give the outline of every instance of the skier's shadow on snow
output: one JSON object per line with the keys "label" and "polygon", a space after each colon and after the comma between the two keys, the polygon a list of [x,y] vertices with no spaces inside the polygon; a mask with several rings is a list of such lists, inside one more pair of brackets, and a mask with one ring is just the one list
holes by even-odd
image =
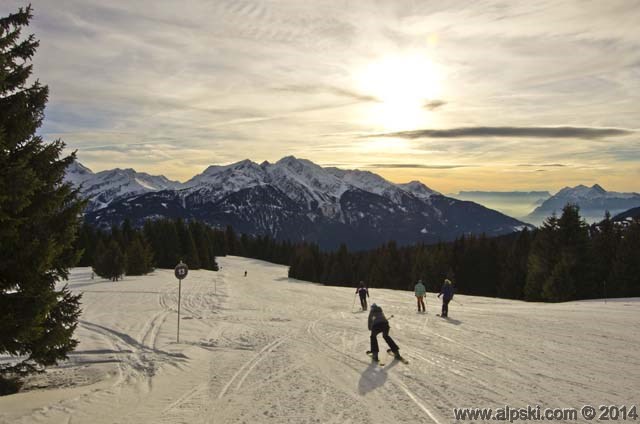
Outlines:
{"label": "skier's shadow on snow", "polygon": [[390,364],[384,367],[380,367],[377,363],[371,363],[363,372],[359,381],[358,388],[360,395],[364,395],[384,385],[388,377],[387,373],[389,369],[397,365],[397,361],[392,361]]}
{"label": "skier's shadow on snow", "polygon": [[462,321],[450,318],[448,318],[448,317],[443,320],[446,322],[454,325],[458,325],[462,324]]}

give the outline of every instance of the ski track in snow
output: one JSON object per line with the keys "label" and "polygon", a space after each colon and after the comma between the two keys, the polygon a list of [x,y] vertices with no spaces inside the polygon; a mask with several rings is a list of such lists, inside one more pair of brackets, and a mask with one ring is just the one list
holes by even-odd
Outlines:
{"label": "ski track in snow", "polygon": [[[178,285],[171,270],[159,270],[146,277],[128,277],[116,283],[98,279],[90,280],[90,269],[74,269],[68,285],[75,293],[83,293],[83,311],[76,334],[81,344],[68,360],[27,381],[32,389],[16,395],[0,397],[0,423],[260,423],[445,423],[453,421],[452,407],[523,407],[530,404],[546,407],[580,407],[584,404],[633,404],[640,381],[638,329],[640,322],[640,299],[600,302],[572,302],[564,304],[536,304],[458,295],[450,307],[450,320],[435,317],[441,303],[429,292],[426,315],[415,313],[415,299],[412,292],[371,289],[371,301],[380,304],[391,318],[391,334],[410,363],[406,364],[387,358],[385,367],[372,364],[364,352],[369,349],[368,314],[349,309],[353,303],[353,288],[327,287],[286,278],[287,268],[251,259],[220,257],[221,272],[191,271],[182,284],[180,342],[176,344]],[[379,335],[380,348],[384,352],[387,346]]]}

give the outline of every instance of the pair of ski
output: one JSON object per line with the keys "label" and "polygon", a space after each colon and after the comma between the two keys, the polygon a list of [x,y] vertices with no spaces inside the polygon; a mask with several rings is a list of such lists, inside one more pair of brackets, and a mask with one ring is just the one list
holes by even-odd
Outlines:
{"label": "pair of ski", "polygon": [[[392,356],[393,356],[395,360],[398,360],[404,363],[404,364],[408,364],[410,362],[403,357],[396,357],[394,353],[390,350],[392,349],[387,349],[387,353]],[[380,360],[376,361],[380,367],[386,366],[384,362]],[[371,351],[366,351],[366,354],[371,357],[373,356]]]}

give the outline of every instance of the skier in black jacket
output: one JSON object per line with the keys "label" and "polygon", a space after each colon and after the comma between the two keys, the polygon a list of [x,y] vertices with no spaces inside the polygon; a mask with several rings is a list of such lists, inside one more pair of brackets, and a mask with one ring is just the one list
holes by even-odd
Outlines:
{"label": "skier in black jacket", "polygon": [[444,283],[438,296],[438,298],[443,295],[443,301],[442,308],[441,317],[445,318],[448,317],[448,306],[449,302],[453,299],[454,295],[454,288],[450,280],[445,279]]}
{"label": "skier in black jacket", "polygon": [[369,293],[367,288],[365,286],[363,281],[361,281],[359,286],[356,290],[356,292],[359,296],[360,297],[361,307],[363,311],[367,311],[367,297],[369,297]]}
{"label": "skier in black jacket", "polygon": [[378,333],[382,333],[385,341],[388,345],[395,358],[400,360],[404,360],[399,352],[399,348],[392,338],[389,335],[390,328],[389,323],[383,312],[381,307],[374,303],[372,304],[368,320],[368,327],[371,332],[370,340],[371,346],[371,350],[370,350],[373,360],[377,362],[380,359],[378,358],[379,348],[377,338]]}

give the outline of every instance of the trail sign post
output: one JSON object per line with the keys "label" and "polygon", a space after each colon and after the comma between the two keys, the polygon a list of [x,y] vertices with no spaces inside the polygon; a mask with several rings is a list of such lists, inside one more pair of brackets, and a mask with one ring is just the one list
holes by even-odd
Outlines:
{"label": "trail sign post", "polygon": [[174,273],[179,282],[178,309],[177,335],[177,343],[179,343],[180,318],[181,293],[181,283],[182,279],[186,278],[188,272],[188,268],[186,264],[181,261],[175,266]]}

